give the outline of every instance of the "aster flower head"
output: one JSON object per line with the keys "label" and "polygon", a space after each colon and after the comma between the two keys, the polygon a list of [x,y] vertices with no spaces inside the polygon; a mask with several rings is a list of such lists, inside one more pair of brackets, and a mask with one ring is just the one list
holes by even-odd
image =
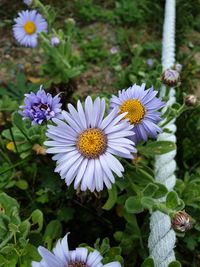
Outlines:
{"label": "aster flower head", "polygon": [[47,153],[57,154],[52,159],[57,161],[57,165],[55,172],[60,173],[61,178],[64,179],[68,186],[74,181],[74,187],[76,190],[79,186],[82,191],[88,190],[93,191],[95,190],[99,191],[103,190],[104,183],[109,189],[115,181],[113,171],[117,176],[121,177],[124,169],[120,162],[112,155],[128,158],[132,158],[131,152],[136,152],[133,142],[129,139],[127,137],[133,134],[132,131],[133,126],[130,125],[127,120],[122,120],[125,114],[118,115],[118,110],[114,109],[109,115],[104,118],[105,108],[105,99],[96,98],[93,103],[92,98],[88,96],[83,107],[80,101],[78,101],[76,110],[70,103],[68,106],[69,112],[63,111],[62,113],[64,121],[57,119],[52,119],[56,126],[49,125],[48,128],[47,135],[51,140],[44,143],[45,145],[51,147],[47,149]]}
{"label": "aster flower head", "polygon": [[39,262],[32,261],[32,267],[47,267],[45,266],[52,267],[121,267],[121,264],[118,262],[113,262],[103,265],[101,261],[102,261],[103,258],[100,253],[96,250],[92,251],[94,252],[89,252],[87,248],[81,247],[77,248],[74,250],[69,250],[68,243],[68,234],[66,234],[64,238],[59,240],[58,241],[54,249],[53,248],[53,253],[41,246],[37,249],[42,258],[43,259]]}
{"label": "aster flower head", "polygon": [[28,5],[29,7],[31,5],[33,1],[31,0],[23,0],[24,4]]}
{"label": "aster flower head", "polygon": [[60,40],[57,36],[53,36],[51,39],[51,45],[54,47],[59,45],[60,44]]}
{"label": "aster flower head", "polygon": [[22,45],[24,46],[31,47],[36,47],[38,42],[38,33],[43,32],[47,32],[47,27],[48,27],[47,23],[43,17],[35,10],[28,10],[17,13],[19,16],[15,19],[15,23],[13,27],[13,31],[15,39]]}
{"label": "aster flower head", "polygon": [[140,86],[135,84],[126,90],[119,91],[118,96],[113,95],[110,101],[110,110],[117,107],[120,114],[126,112],[128,112],[124,118],[126,118],[129,120],[130,124],[134,125],[133,131],[132,140],[137,143],[142,140],[147,141],[148,136],[155,138],[157,137],[157,133],[160,133],[161,131],[160,127],[157,125],[160,120],[161,122],[160,112],[156,111],[164,106],[164,102],[161,101],[161,99],[156,97],[157,91],[154,90],[153,87],[145,90],[145,83]]}
{"label": "aster flower head", "polygon": [[23,119],[29,119],[32,121],[32,125],[41,124],[45,121],[47,121],[55,117],[61,118],[61,106],[59,94],[54,97],[49,93],[47,93],[43,90],[42,85],[36,94],[32,92],[28,94],[25,94],[25,98],[24,101],[25,105],[19,107],[23,110],[18,111],[23,117]]}
{"label": "aster flower head", "polygon": [[180,80],[180,75],[179,71],[171,69],[168,69],[164,71],[161,78],[162,78],[162,81],[165,85],[172,86],[170,87],[174,86],[178,85],[178,84]]}

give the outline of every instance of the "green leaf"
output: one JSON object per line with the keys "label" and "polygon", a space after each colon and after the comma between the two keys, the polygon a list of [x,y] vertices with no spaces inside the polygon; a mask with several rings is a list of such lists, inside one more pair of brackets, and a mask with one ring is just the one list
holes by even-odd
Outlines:
{"label": "green leaf", "polygon": [[106,202],[102,208],[106,210],[110,210],[115,204],[117,200],[117,188],[115,184],[114,184],[110,190],[108,190],[109,197],[108,198]]}
{"label": "green leaf", "polygon": [[136,181],[140,184],[148,184],[150,182],[154,182],[154,178],[146,171],[143,169],[140,168],[136,169],[136,172],[133,177],[134,179],[134,181]]}
{"label": "green leaf", "polygon": [[22,129],[23,131],[24,127],[24,124],[22,118],[22,117],[18,112],[14,112],[12,115],[12,120],[15,126],[21,130]]}
{"label": "green leaf", "polygon": [[154,260],[151,258],[148,258],[146,259],[145,260],[142,264],[141,267],[154,267]]}
{"label": "green leaf", "polygon": [[53,240],[59,238],[61,235],[62,230],[62,226],[60,222],[61,221],[56,220],[52,220],[47,226],[44,234],[44,243],[48,245],[46,246],[50,249],[52,245]]}
{"label": "green leaf", "polygon": [[166,203],[167,208],[172,209],[173,209],[178,206],[179,202],[179,198],[177,193],[174,191],[172,191],[167,194]]}
{"label": "green leaf", "polygon": [[26,220],[22,222],[19,227],[20,234],[21,234],[23,238],[26,238],[29,232],[30,228],[30,222],[27,220]]}
{"label": "green leaf", "polygon": [[182,266],[180,262],[178,261],[174,261],[172,262],[167,266],[170,267],[181,267]]}
{"label": "green leaf", "polygon": [[152,211],[153,208],[155,203],[154,199],[150,197],[142,197],[141,202],[142,206],[147,209],[151,211]]}
{"label": "green leaf", "polygon": [[155,184],[151,183],[149,183],[143,190],[142,192],[144,196],[153,196],[155,192],[156,192],[159,187]]}
{"label": "green leaf", "polygon": [[38,227],[36,231],[39,232],[42,230],[43,224],[43,213],[38,209],[37,209],[33,211],[30,217],[32,219],[33,225],[39,224],[38,225]]}
{"label": "green leaf", "polygon": [[141,203],[141,198],[138,196],[131,196],[133,197],[129,197],[126,201],[125,204],[125,208],[128,213],[139,213],[143,211],[143,207]]}
{"label": "green leaf", "polygon": [[11,222],[8,226],[10,232],[14,233],[14,234],[18,232],[19,232],[19,228],[18,225],[16,225],[12,223]]}
{"label": "green leaf", "polygon": [[183,200],[180,199],[178,195],[175,191],[172,191],[168,193],[166,199],[166,206],[168,209],[177,210],[182,210],[184,208],[184,204]]}
{"label": "green leaf", "polygon": [[166,195],[168,191],[166,187],[162,184],[158,183],[156,183],[156,184],[158,188],[154,194],[153,197],[156,198],[160,198]]}
{"label": "green leaf", "polygon": [[15,199],[9,196],[5,193],[0,193],[0,207],[5,210],[5,214],[10,217],[11,216],[17,212],[15,211],[19,209],[19,205]]}
{"label": "green leaf", "polygon": [[26,180],[22,179],[18,181],[15,183],[16,186],[22,190],[26,190],[28,187],[28,182]]}
{"label": "green leaf", "polygon": [[150,157],[157,155],[161,155],[169,152],[176,149],[176,144],[170,141],[153,141],[155,142],[148,143],[144,146],[139,146],[137,147],[139,152],[147,156],[152,156]]}
{"label": "green leaf", "polygon": [[75,211],[73,208],[68,207],[64,207],[60,209],[59,209],[57,214],[57,218],[61,221],[67,222],[73,219]]}

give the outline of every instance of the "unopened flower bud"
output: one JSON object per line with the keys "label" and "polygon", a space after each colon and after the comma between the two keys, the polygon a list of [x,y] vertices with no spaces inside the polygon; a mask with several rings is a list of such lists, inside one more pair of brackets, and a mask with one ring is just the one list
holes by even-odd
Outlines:
{"label": "unopened flower bud", "polygon": [[177,70],[169,69],[168,69],[164,71],[161,78],[162,78],[163,85],[164,84],[165,84],[172,87],[173,86],[179,85],[178,84],[180,80],[180,75],[178,71]]}
{"label": "unopened flower bud", "polygon": [[74,19],[73,18],[69,18],[64,21],[68,24],[70,24],[74,26],[76,23]]}
{"label": "unopened flower bud", "polygon": [[186,231],[191,229],[192,227],[192,219],[190,215],[189,215],[184,211],[180,211],[175,214],[175,215],[172,219],[172,226],[175,231],[182,232],[186,232]]}
{"label": "unopened flower bud", "polygon": [[186,106],[190,107],[194,107],[197,103],[197,97],[194,95],[191,94],[186,96],[184,101]]}
{"label": "unopened flower bud", "polygon": [[60,44],[60,40],[57,36],[53,36],[51,39],[51,45],[54,47],[59,45]]}
{"label": "unopened flower bud", "polygon": [[23,0],[24,4],[28,5],[29,7],[32,3],[32,0]]}

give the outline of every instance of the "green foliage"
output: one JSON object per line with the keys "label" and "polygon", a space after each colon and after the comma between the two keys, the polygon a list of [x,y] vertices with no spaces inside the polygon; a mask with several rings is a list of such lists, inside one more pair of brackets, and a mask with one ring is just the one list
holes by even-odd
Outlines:
{"label": "green foliage", "polygon": [[[18,100],[18,101],[22,99],[25,93],[33,92],[37,90],[35,89],[38,89],[38,86],[34,84],[27,82],[25,74],[22,72],[18,72],[16,75],[16,77],[15,82],[12,82],[12,81],[7,84],[6,87],[0,86],[0,96],[4,97],[2,98],[3,101],[6,106],[7,110],[8,108],[10,109],[11,107],[8,102],[9,100],[8,96],[14,100]],[[5,103],[4,101],[5,99]],[[1,103],[0,105],[1,107]]]}
{"label": "green foliage", "polygon": [[1,206],[0,217],[1,232],[0,237],[0,257],[2,266],[6,266],[13,267],[19,264],[22,266],[30,266],[32,260],[38,260],[38,256],[36,252],[36,248],[32,245],[28,243],[28,235],[31,231],[31,221],[28,219],[22,221],[19,215],[19,205],[16,200],[4,193],[0,193],[0,202]]}
{"label": "green foliage", "polygon": [[[44,34],[41,34],[42,44],[44,51],[44,55],[46,63],[42,64],[43,75],[48,75],[48,80],[46,83],[47,86],[51,85],[52,83],[59,84],[63,82],[67,83],[71,79],[79,75],[84,67],[80,64],[79,53],[73,49],[71,40],[72,36],[69,35],[69,28],[68,31],[64,33],[61,29],[60,31],[54,35],[60,39],[60,43],[57,47],[53,47],[51,44],[48,36]],[[65,26],[68,28],[68,25]]]}

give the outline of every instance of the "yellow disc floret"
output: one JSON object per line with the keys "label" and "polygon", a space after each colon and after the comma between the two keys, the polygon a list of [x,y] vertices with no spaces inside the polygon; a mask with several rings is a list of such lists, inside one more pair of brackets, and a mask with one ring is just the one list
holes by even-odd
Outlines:
{"label": "yellow disc floret", "polygon": [[85,157],[90,159],[92,158],[96,158],[98,157],[105,152],[107,145],[107,138],[103,132],[103,131],[97,128],[89,128],[80,134],[77,141],[77,148],[81,154]]}
{"label": "yellow disc floret", "polygon": [[35,34],[36,28],[36,27],[35,23],[31,21],[27,21],[24,25],[24,29],[27,34],[32,35],[34,32]]}
{"label": "yellow disc floret", "polygon": [[125,113],[123,112],[128,112],[128,114],[123,118],[128,118],[131,124],[138,124],[143,118],[145,114],[145,109],[144,107],[138,99],[129,99],[125,101],[124,101],[120,107],[120,114]]}

